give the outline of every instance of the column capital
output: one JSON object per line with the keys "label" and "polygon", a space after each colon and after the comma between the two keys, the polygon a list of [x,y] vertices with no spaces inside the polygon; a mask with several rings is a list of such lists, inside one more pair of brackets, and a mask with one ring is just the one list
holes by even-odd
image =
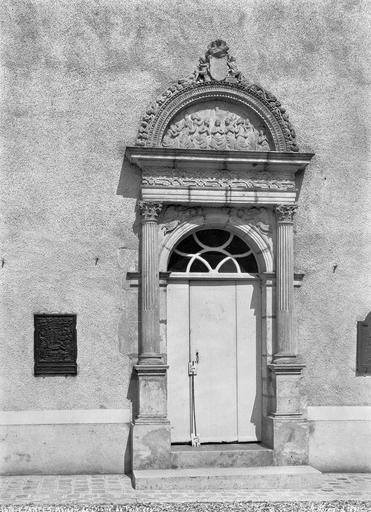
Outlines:
{"label": "column capital", "polygon": [[278,222],[285,223],[292,223],[293,221],[293,217],[296,212],[298,208],[298,205],[294,204],[280,204],[275,207],[275,211],[277,219]]}
{"label": "column capital", "polygon": [[157,219],[162,209],[162,203],[158,202],[154,202],[141,200],[138,203],[139,210],[141,214],[142,218],[142,220],[146,222],[151,221],[157,221]]}

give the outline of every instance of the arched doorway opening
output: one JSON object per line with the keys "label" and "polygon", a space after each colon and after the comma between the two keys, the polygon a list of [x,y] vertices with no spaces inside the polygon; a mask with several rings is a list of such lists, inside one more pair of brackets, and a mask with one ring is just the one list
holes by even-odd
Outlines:
{"label": "arched doorway opening", "polygon": [[261,291],[258,263],[253,250],[243,239],[231,230],[203,226],[182,238],[173,248],[168,261],[169,280],[167,290],[167,355],[169,367],[168,376],[168,416],[170,421],[172,443],[190,443],[255,442],[261,439]]}

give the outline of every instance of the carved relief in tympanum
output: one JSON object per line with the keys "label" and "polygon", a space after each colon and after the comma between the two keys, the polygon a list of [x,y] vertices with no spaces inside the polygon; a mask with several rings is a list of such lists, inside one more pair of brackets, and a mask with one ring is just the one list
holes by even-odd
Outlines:
{"label": "carved relief in tympanum", "polygon": [[233,105],[215,101],[197,105],[187,109],[177,116],[170,124],[162,140],[162,146],[169,148],[226,150],[242,151],[270,151],[272,145],[269,141],[269,135],[266,129],[253,113],[241,112]]}

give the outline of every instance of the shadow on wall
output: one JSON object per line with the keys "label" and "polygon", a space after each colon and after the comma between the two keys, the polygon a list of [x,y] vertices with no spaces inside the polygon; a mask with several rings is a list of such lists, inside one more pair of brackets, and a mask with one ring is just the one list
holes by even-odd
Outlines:
{"label": "shadow on wall", "polygon": [[256,375],[256,392],[250,420],[255,426],[255,433],[258,440],[261,440],[261,427],[262,405],[262,385],[261,381],[262,377],[261,372],[261,356],[262,348],[261,344],[262,340],[261,331],[261,317],[262,313],[261,308],[262,301],[261,294],[261,286],[254,286],[253,293],[251,299],[250,308],[254,313],[256,325],[255,327],[256,331],[256,366],[257,370]]}
{"label": "shadow on wall", "polygon": [[[127,399],[132,403],[132,419],[136,418],[138,407],[138,385],[136,373],[132,366],[137,363],[139,347],[141,342],[140,338],[141,332],[140,304],[141,300],[140,292],[140,288],[130,290],[127,280],[123,286],[127,289],[126,300],[131,301],[130,305],[126,303],[126,307],[130,310],[134,307],[138,316],[135,328],[133,324],[126,334],[131,339],[129,343],[130,347],[134,352],[126,354],[130,360],[131,371],[127,394]],[[132,228],[133,233],[138,237],[140,232],[140,216],[138,212],[137,204],[140,197],[141,171],[134,165],[129,163],[125,157],[122,164],[120,176],[116,194],[121,196],[125,199],[136,199],[135,218]],[[130,440],[129,440],[125,456],[125,465],[130,464],[131,459],[130,448]],[[141,261],[141,241],[139,241],[139,248],[138,261]],[[119,326],[119,339],[122,339],[122,334]],[[123,320],[124,324],[128,322],[128,318],[126,316]],[[124,344],[128,348],[127,339]],[[136,339],[135,347],[133,344],[135,337]],[[122,278],[126,280],[126,275]],[[119,345],[122,346],[121,340]]]}
{"label": "shadow on wall", "polygon": [[125,198],[138,198],[140,192],[141,172],[139,168],[132,164],[126,159],[124,158],[121,170],[119,182],[116,194],[124,197]]}

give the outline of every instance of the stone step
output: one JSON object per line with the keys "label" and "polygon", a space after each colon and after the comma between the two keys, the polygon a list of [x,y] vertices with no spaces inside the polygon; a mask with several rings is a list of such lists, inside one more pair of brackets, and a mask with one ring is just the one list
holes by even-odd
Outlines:
{"label": "stone step", "polygon": [[135,488],[139,490],[177,490],[192,489],[196,490],[219,489],[294,489],[313,487],[319,485],[321,480],[321,472],[310,466],[266,466],[264,467],[236,468],[192,468],[153,470],[134,470],[133,475],[133,483]]}
{"label": "stone step", "polygon": [[175,469],[180,468],[215,467],[240,467],[263,466],[273,465],[273,450],[256,443],[245,443],[243,444],[214,444],[202,445],[198,447],[193,447],[189,445],[173,445],[171,451],[171,467]]}

